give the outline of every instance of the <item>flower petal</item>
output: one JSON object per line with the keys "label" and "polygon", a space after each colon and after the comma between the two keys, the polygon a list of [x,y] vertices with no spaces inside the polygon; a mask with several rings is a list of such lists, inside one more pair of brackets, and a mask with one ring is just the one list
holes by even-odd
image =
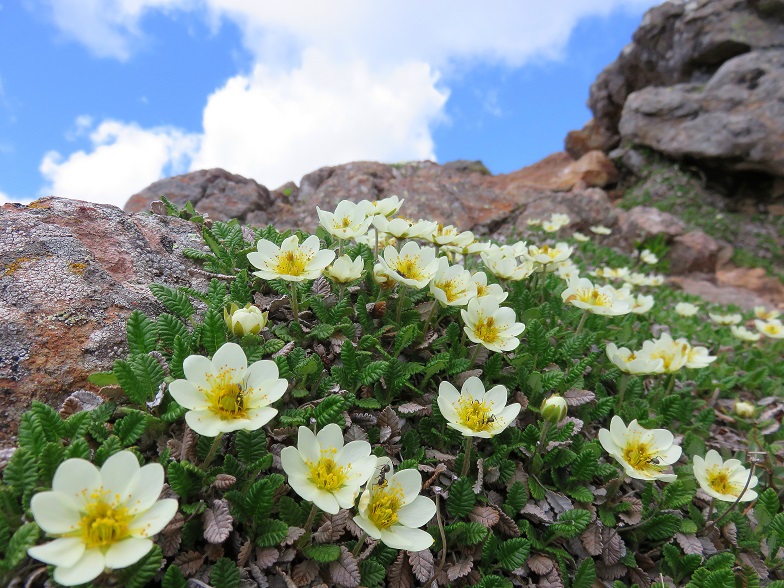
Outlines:
{"label": "flower petal", "polygon": [[307,477],[310,473],[299,452],[295,447],[284,447],[280,453],[281,465],[288,477],[295,476]]}
{"label": "flower petal", "polygon": [[419,495],[413,501],[399,509],[397,514],[399,523],[408,527],[417,528],[422,526],[432,519],[436,511],[435,503],[430,499],[424,496]]}
{"label": "flower petal", "polygon": [[262,407],[248,412],[247,417],[238,428],[240,428],[251,431],[258,429],[270,422],[278,413],[277,409],[269,407]]}
{"label": "flower petal", "polygon": [[[609,432],[612,436],[612,440],[617,447],[623,447],[626,445],[627,437],[627,428],[624,424],[623,420],[618,416],[616,414],[611,420]],[[606,445],[604,449],[607,449]]]}
{"label": "flower petal", "polygon": [[491,411],[495,414],[505,406],[508,398],[508,392],[505,386],[501,385],[497,385],[486,392],[484,399],[485,403]]}
{"label": "flower petal", "polygon": [[187,380],[197,387],[209,387],[206,376],[213,373],[213,364],[208,358],[198,355],[189,355],[183,362],[183,372]]}
{"label": "flower petal", "polygon": [[202,393],[198,387],[188,380],[179,379],[174,381],[169,384],[169,390],[170,394],[175,401],[182,406],[190,410],[205,410],[210,406],[204,393]]}
{"label": "flower petal", "polygon": [[235,372],[239,372],[244,373],[247,368],[247,359],[244,350],[238,344],[229,342],[221,346],[214,354],[212,361],[215,371],[219,371],[225,369]]}
{"label": "flower petal", "polygon": [[251,364],[248,368],[246,376],[247,386],[250,388],[259,388],[263,382],[270,380],[277,380],[279,377],[279,372],[276,362],[269,360],[262,360]]}
{"label": "flower petal", "polygon": [[356,440],[350,442],[340,449],[335,457],[336,464],[343,466],[346,465],[352,465],[360,460],[369,456],[371,452],[371,447],[368,442],[360,440]]}
{"label": "flower petal", "polygon": [[397,484],[401,487],[403,494],[402,504],[405,505],[413,501],[420,493],[422,486],[422,480],[421,475],[417,469],[407,469],[401,470],[394,474],[390,480],[390,484]]}
{"label": "flower petal", "polygon": [[305,462],[318,462],[321,456],[321,448],[316,436],[311,430],[301,425],[298,430],[298,437],[297,448]]}
{"label": "flower petal", "polygon": [[364,531],[370,537],[377,540],[381,538],[382,532],[370,520],[365,518],[358,515],[353,517],[354,523]]}
{"label": "flower petal", "polygon": [[89,582],[98,577],[104,571],[104,557],[101,551],[97,548],[84,551],[80,559],[72,566],[68,567],[60,566],[56,567],[53,575],[56,582],[65,586],[73,586]]}
{"label": "flower petal", "polygon": [[80,504],[84,504],[91,494],[102,486],[101,476],[97,467],[88,461],[80,458],[73,458],[65,461],[58,467],[53,478],[52,490],[74,497]]}
{"label": "flower petal", "polygon": [[319,443],[322,452],[332,449],[341,450],[344,445],[344,440],[342,430],[336,423],[330,423],[317,433],[316,437]]}
{"label": "flower petal", "polygon": [[100,470],[104,490],[108,491],[117,504],[124,503],[127,499],[137,488],[139,481],[139,472],[140,468],[138,460],[132,452],[128,451],[121,451],[109,457],[104,463]]}
{"label": "flower petal", "polygon": [[401,525],[395,525],[389,529],[381,531],[381,541],[391,548],[398,549],[404,549],[408,551],[421,551],[432,546],[434,539],[430,534],[422,530],[405,527]]}
{"label": "flower petal", "polygon": [[152,540],[145,538],[139,538],[131,537],[111,545],[105,554],[105,567],[113,569],[119,569],[127,567],[137,562],[148,553],[153,546]]}
{"label": "flower petal", "polygon": [[[30,506],[37,523],[42,530],[51,534],[63,534],[76,529],[81,519],[81,515],[79,511],[80,505],[74,498],[60,492],[49,491],[37,493],[33,496]],[[58,565],[68,565],[66,564],[54,564]]]}
{"label": "flower petal", "polygon": [[199,434],[208,437],[214,437],[224,431],[223,421],[219,417],[208,411],[196,411],[192,410],[185,414],[185,420],[189,427]]}
{"label": "flower petal", "polygon": [[145,538],[150,537],[160,532],[174,517],[177,512],[178,506],[177,500],[173,499],[163,499],[158,501],[145,511],[134,518],[129,525],[128,529],[132,536],[139,538]]}
{"label": "flower petal", "polygon": [[164,471],[162,466],[157,463],[151,463],[142,467],[139,472],[138,484],[136,488],[126,501],[126,505],[132,514],[140,513],[150,508],[157,500],[160,495],[164,481]]}
{"label": "flower petal", "polygon": [[485,393],[485,387],[479,378],[475,376],[471,376],[465,381],[461,389],[461,396],[468,397],[471,401],[475,400],[481,403],[484,399]]}
{"label": "flower petal", "polygon": [[32,547],[28,549],[28,555],[44,563],[58,566],[71,567],[81,558],[85,550],[85,546],[80,538],[72,537],[65,537],[56,539],[48,543]]}

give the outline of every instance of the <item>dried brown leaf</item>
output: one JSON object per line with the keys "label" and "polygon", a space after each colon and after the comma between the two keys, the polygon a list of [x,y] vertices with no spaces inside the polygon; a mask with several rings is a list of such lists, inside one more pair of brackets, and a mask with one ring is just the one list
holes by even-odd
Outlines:
{"label": "dried brown leaf", "polygon": [[368,441],[368,437],[367,433],[363,428],[356,424],[352,424],[348,429],[345,434],[346,442],[356,441],[354,440]]}
{"label": "dried brown leaf", "polygon": [[424,583],[432,577],[435,569],[433,555],[429,549],[415,552],[408,551],[408,556],[410,565],[415,576],[419,581]]}
{"label": "dried brown leaf", "polygon": [[652,585],[652,581],[648,573],[639,568],[628,568],[628,574],[629,578],[633,584],[636,584],[640,586],[640,588],[650,588]]}
{"label": "dried brown leaf", "polygon": [[468,516],[470,521],[478,523],[489,529],[499,522],[500,518],[499,512],[494,508],[487,506],[481,506],[477,505]]}
{"label": "dried brown leaf", "polygon": [[475,483],[472,488],[475,494],[481,494],[483,489],[484,469],[484,460],[481,458],[477,460],[477,478]]}
{"label": "dried brown leaf", "polygon": [[432,406],[425,406],[412,402],[408,402],[396,407],[399,413],[408,415],[412,414],[417,415],[426,416],[432,413]]}
{"label": "dried brown leaf", "polygon": [[81,411],[83,406],[81,402],[76,397],[70,396],[64,400],[60,407],[58,411],[62,419],[66,419],[77,412]]}
{"label": "dried brown leaf", "polygon": [[603,563],[610,567],[617,564],[626,552],[626,547],[619,533],[614,529],[606,528],[602,528],[602,539],[603,549],[601,555]]}
{"label": "dried brown leaf", "polygon": [[172,564],[177,565],[182,573],[186,578],[195,575],[198,570],[203,566],[205,555],[193,550],[183,552],[176,556]]}
{"label": "dried brown leaf", "polygon": [[282,546],[288,546],[293,544],[301,537],[305,534],[305,529],[298,527],[293,526],[288,528],[287,535],[281,543]]}
{"label": "dried brown leaf", "polygon": [[198,438],[195,432],[186,425],[184,430],[182,443],[180,452],[181,458],[192,462],[196,462],[196,445],[198,441]]}
{"label": "dried brown leaf", "polygon": [[209,543],[205,546],[204,551],[206,556],[209,560],[214,562],[224,556],[224,550],[222,545],[210,544]]}
{"label": "dried brown leaf", "polygon": [[236,482],[236,478],[229,474],[222,473],[218,474],[213,482],[212,486],[217,489],[223,491],[230,489]]}
{"label": "dried brown leaf", "polygon": [[334,584],[343,588],[358,588],[361,579],[357,561],[347,548],[341,546],[341,554],[339,560],[329,563],[329,574],[331,579]]}
{"label": "dried brown leaf", "polygon": [[259,567],[252,563],[249,566],[250,574],[254,581],[255,581],[259,588],[269,588],[269,582],[266,575]]}
{"label": "dried brown leaf", "polygon": [[273,547],[262,548],[256,547],[254,555],[254,563],[261,569],[266,569],[270,568],[280,560],[280,553],[278,549]]}
{"label": "dried brown leaf", "polygon": [[501,532],[500,533],[509,537],[520,537],[521,533],[519,528],[515,521],[504,512],[499,506],[493,505],[492,507],[499,516],[499,521],[496,526],[496,530]]}
{"label": "dried brown leaf", "polygon": [[[280,356],[286,356],[292,352],[295,347],[295,342],[291,341],[278,351],[272,354],[273,359]],[[284,296],[281,300],[282,301],[288,300]]]}
{"label": "dried brown leaf", "polygon": [[237,565],[241,568],[245,567],[245,566],[249,560],[253,550],[254,544],[247,538],[242,544],[238,552],[237,559]]}
{"label": "dried brown leaf", "polygon": [[204,532],[203,533],[204,538],[211,544],[221,544],[228,538],[233,528],[233,518],[229,511],[228,503],[224,500],[214,500],[212,507],[205,510],[203,517]]}
{"label": "dried brown leaf", "polygon": [[574,506],[572,500],[562,494],[554,492],[548,489],[545,496],[546,500],[552,507],[555,513],[559,515],[569,510],[574,510]]}
{"label": "dried brown leaf", "polygon": [[414,584],[414,576],[407,558],[402,550],[389,569],[388,582],[389,588],[413,588]]}
{"label": "dried brown leaf", "polygon": [[606,565],[601,561],[597,561],[595,567],[597,576],[603,579],[610,580],[616,580],[626,575],[627,566],[620,564],[611,565],[611,566]]}
{"label": "dried brown leaf", "polygon": [[581,535],[580,538],[584,548],[592,556],[597,556],[601,554],[604,548],[602,540],[602,535],[601,528],[596,524],[592,522]]}
{"label": "dried brown leaf", "polygon": [[693,534],[688,535],[681,533],[676,533],[674,537],[676,541],[681,547],[685,554],[693,554],[702,555],[704,550],[701,541]]}
{"label": "dried brown leaf", "polygon": [[769,577],[769,571],[767,566],[759,556],[759,555],[753,552],[744,552],[739,554],[739,559],[745,564],[755,570],[762,580],[767,580]]}
{"label": "dried brown leaf", "polygon": [[550,523],[554,522],[554,519],[550,513],[546,512],[539,506],[532,501],[530,501],[521,509],[520,513],[527,518],[535,522],[544,523]]}
{"label": "dried brown leaf", "polygon": [[161,548],[162,552],[165,557],[171,557],[177,554],[180,548],[182,537],[180,529],[176,529],[168,533],[160,533],[157,537],[157,543]]}
{"label": "dried brown leaf", "polygon": [[563,396],[568,406],[579,406],[595,400],[596,396],[594,392],[587,390],[573,388],[564,392]]}
{"label": "dried brown leaf", "polygon": [[549,558],[539,554],[534,554],[528,559],[527,564],[532,571],[541,576],[549,574],[552,570],[554,566],[554,562]]}
{"label": "dried brown leaf", "polygon": [[729,522],[721,528],[721,533],[724,538],[731,543],[734,547],[738,547],[737,538],[737,528],[734,522]]}
{"label": "dried brown leaf", "polygon": [[302,562],[301,562],[294,566],[291,576],[294,582],[299,586],[305,586],[309,584],[318,576],[319,568],[318,562],[308,559]]}
{"label": "dried brown leaf", "polygon": [[452,582],[469,574],[473,568],[473,560],[465,558],[462,558],[453,565],[446,569],[446,574],[449,581]]}

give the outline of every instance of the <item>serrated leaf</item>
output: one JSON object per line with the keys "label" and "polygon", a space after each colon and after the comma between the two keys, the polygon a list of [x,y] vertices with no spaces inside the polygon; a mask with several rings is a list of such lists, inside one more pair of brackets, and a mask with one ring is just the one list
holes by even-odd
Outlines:
{"label": "serrated leaf", "polygon": [[665,486],[663,493],[663,507],[669,509],[679,508],[692,502],[694,495],[694,490],[689,489],[683,481],[679,480],[675,480]]}
{"label": "serrated leaf", "polygon": [[592,588],[593,585],[596,579],[595,564],[592,558],[587,557],[580,565],[575,573],[572,583],[572,588]]}
{"label": "serrated leaf", "polygon": [[240,570],[229,558],[219,558],[213,567],[210,576],[211,585],[215,588],[238,588],[240,579]]}
{"label": "serrated leaf", "polygon": [[530,545],[527,539],[521,538],[514,538],[502,542],[497,548],[496,557],[499,565],[503,568],[509,571],[519,568],[525,564],[530,554]]}
{"label": "serrated leaf", "polygon": [[167,287],[160,284],[153,284],[149,286],[152,292],[163,304],[171,313],[184,319],[188,319],[194,314],[195,310],[187,295],[182,292]]}
{"label": "serrated leaf", "polygon": [[319,429],[323,428],[330,423],[334,423],[342,426],[345,425],[345,419],[342,414],[346,406],[345,400],[339,394],[327,397],[318,404],[314,409],[314,415]]}
{"label": "serrated leaf", "polygon": [[213,500],[212,507],[205,510],[203,515],[204,531],[203,536],[208,543],[215,544],[222,544],[229,536],[233,528],[233,518],[229,512],[228,503],[224,500]]}
{"label": "serrated leaf", "polygon": [[467,477],[456,480],[449,488],[449,495],[447,501],[447,510],[450,515],[454,517],[466,517],[472,510],[476,501],[476,495],[473,490],[473,483],[471,479]]}
{"label": "serrated leaf", "polygon": [[113,371],[126,395],[135,403],[141,405],[155,397],[160,385],[164,381],[165,373],[159,362],[154,357],[147,355],[131,356],[128,361],[116,360],[113,366]]}
{"label": "serrated leaf", "polygon": [[128,318],[126,325],[126,332],[129,349],[131,354],[140,355],[147,354],[155,349],[158,334],[156,324],[142,313],[135,309]]}
{"label": "serrated leaf", "polygon": [[359,380],[361,385],[369,386],[378,381],[384,375],[386,367],[386,362],[382,361],[373,361],[363,368],[360,373]]}
{"label": "serrated leaf", "polygon": [[121,442],[123,446],[127,447],[135,443],[143,434],[148,422],[148,415],[140,411],[134,410],[116,422],[113,430]]}
{"label": "serrated leaf", "polygon": [[316,544],[303,547],[303,552],[306,556],[320,563],[329,563],[338,560],[341,555],[341,551],[340,546],[328,544]]}
{"label": "serrated leaf", "polygon": [[360,584],[361,578],[357,562],[352,553],[347,550],[346,547],[340,546],[340,557],[335,561],[331,562],[328,569],[332,582],[336,585],[343,588],[357,588]]}
{"label": "serrated leaf", "polygon": [[27,523],[18,528],[11,537],[6,548],[3,564],[7,569],[13,569],[26,557],[28,548],[32,547],[36,542],[40,534],[40,528],[34,523]]}
{"label": "serrated leaf", "polygon": [[123,584],[124,588],[143,588],[147,587],[160,568],[163,560],[162,552],[160,546],[155,545],[141,560],[129,567],[124,569],[122,574]]}
{"label": "serrated leaf", "polygon": [[176,565],[170,565],[164,574],[162,581],[162,588],[187,588],[187,580],[180,570]]}
{"label": "serrated leaf", "polygon": [[559,515],[558,520],[550,526],[550,531],[557,536],[568,538],[573,538],[581,534],[587,528],[591,521],[591,512],[581,509],[575,509],[563,512]]}
{"label": "serrated leaf", "polygon": [[214,355],[217,350],[226,342],[226,335],[227,327],[222,315],[217,309],[211,308],[205,314],[203,322],[200,332],[200,341],[207,351],[209,355]]}
{"label": "serrated leaf", "polygon": [[256,543],[261,547],[272,547],[281,544],[288,534],[289,527],[284,521],[273,519],[268,519],[264,524],[257,534]]}

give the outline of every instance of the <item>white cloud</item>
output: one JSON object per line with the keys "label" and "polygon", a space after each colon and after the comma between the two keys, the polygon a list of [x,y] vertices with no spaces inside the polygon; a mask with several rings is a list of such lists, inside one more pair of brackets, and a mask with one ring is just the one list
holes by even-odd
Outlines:
{"label": "white cloud", "polygon": [[40,193],[94,202],[100,202],[122,206],[130,196],[166,174],[182,173],[198,147],[199,137],[168,127],[143,129],[136,125],[110,120],[103,122],[90,133],[92,152],[76,151],[66,158],[54,151],[45,154],[39,169],[49,184]]}
{"label": "white cloud", "polygon": [[12,202],[12,199],[6,194],[0,191],[0,205],[6,204],[7,203]]}
{"label": "white cloud", "polygon": [[298,181],[302,175],[319,167],[363,159],[390,161],[434,158],[434,147],[429,127],[439,116],[447,97],[446,91],[436,89],[436,76],[427,64],[410,62],[400,66],[377,70],[360,60],[349,63],[335,62],[314,49],[305,53],[302,65],[290,72],[280,73],[258,64],[250,76],[235,76],[210,97],[204,112],[204,134],[200,151],[192,163],[192,169],[220,167],[251,177],[272,188],[290,180]]}

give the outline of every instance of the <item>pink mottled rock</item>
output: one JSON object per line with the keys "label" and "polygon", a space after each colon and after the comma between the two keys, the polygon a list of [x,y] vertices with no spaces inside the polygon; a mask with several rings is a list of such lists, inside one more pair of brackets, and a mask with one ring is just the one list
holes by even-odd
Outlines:
{"label": "pink mottled rock", "polygon": [[696,272],[711,273],[715,272],[722,247],[717,241],[702,231],[692,231],[676,237],[668,254],[670,262],[670,270],[672,274],[678,275]]}
{"label": "pink mottled rock", "polygon": [[635,242],[641,241],[659,235],[664,235],[668,242],[685,232],[685,223],[673,215],[652,207],[637,206],[627,211],[619,211],[619,233],[613,235],[613,241],[626,246],[633,246]]}

